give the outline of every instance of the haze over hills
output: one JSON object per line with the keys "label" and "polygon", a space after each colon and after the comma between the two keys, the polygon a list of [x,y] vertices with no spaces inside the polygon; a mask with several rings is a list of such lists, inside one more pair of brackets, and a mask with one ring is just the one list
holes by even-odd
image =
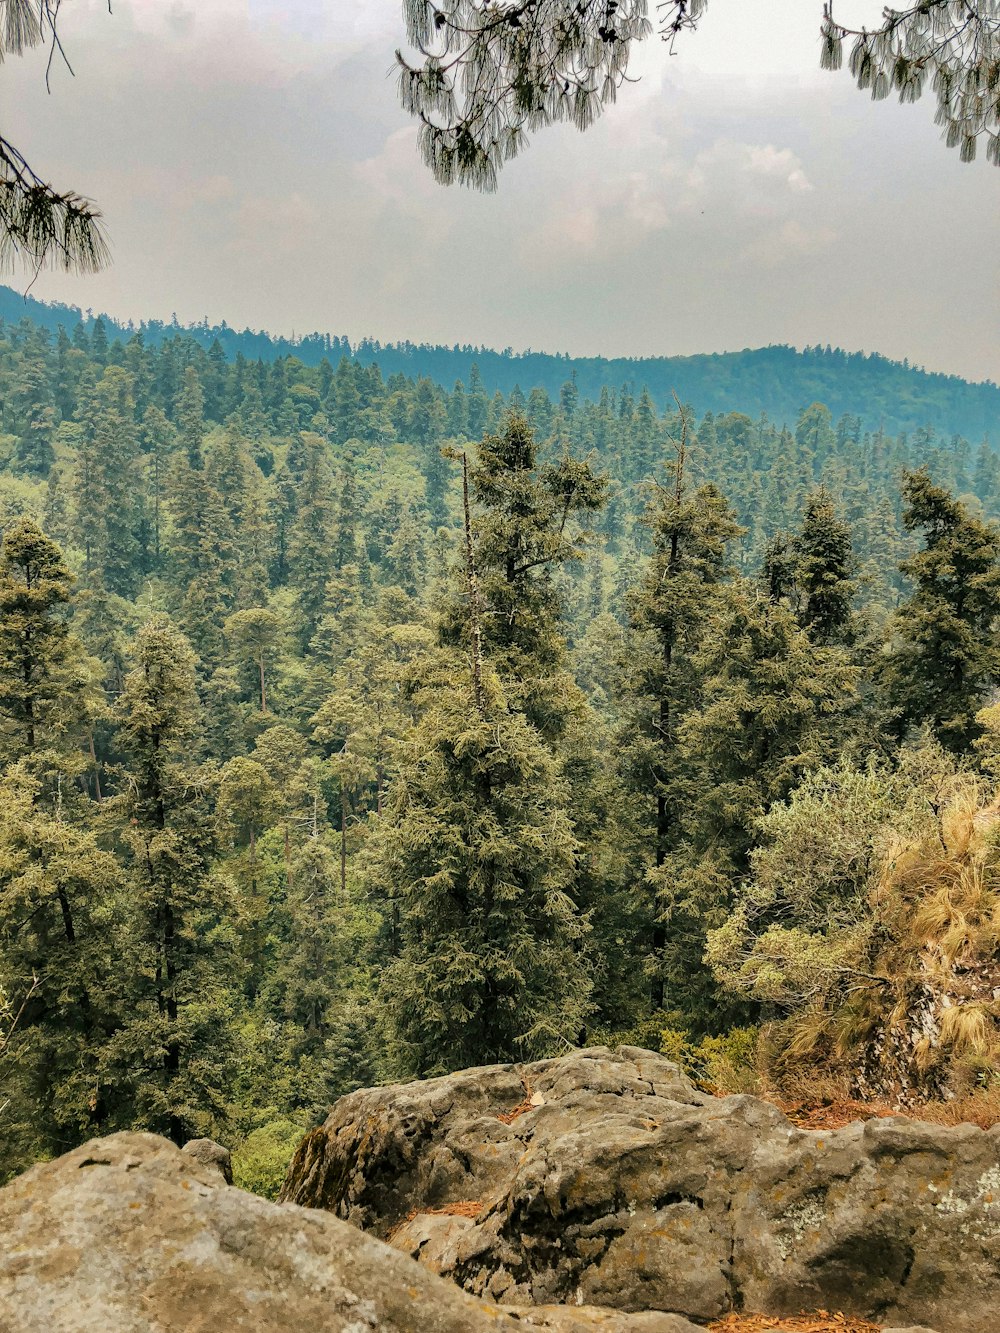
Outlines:
{"label": "haze over hills", "polygon": [[835,419],[848,412],[861,418],[865,428],[882,428],[890,434],[926,429],[943,436],[961,435],[973,441],[1000,442],[1000,386],[991,381],[974,383],[873,354],[857,353],[817,345],[800,351],[786,345],[684,356],[631,358],[578,357],[532,351],[497,350],[464,344],[449,347],[405,342],[384,344],[370,338],[357,341],[323,332],[293,338],[202,322],[188,326],[156,320],[125,323],[68,305],[38,301],[9,287],[0,287],[0,322],[15,323],[25,318],[54,331],[61,325],[69,331],[79,322],[89,331],[100,317],[112,342],[140,332],[151,347],[184,332],[207,348],[216,341],[230,361],[238,356],[268,362],[291,355],[310,367],[347,356],[363,365],[378,364],[384,375],[425,376],[449,389],[457,379],[467,381],[474,361],[488,393],[541,388],[555,398],[565,380],[575,377],[580,397],[597,401],[603,388],[616,389],[627,383],[634,393],[646,387],[661,410],[670,405],[674,392],[698,414],[739,411],[755,417],[763,413],[779,425],[792,424],[811,402],[824,402]]}

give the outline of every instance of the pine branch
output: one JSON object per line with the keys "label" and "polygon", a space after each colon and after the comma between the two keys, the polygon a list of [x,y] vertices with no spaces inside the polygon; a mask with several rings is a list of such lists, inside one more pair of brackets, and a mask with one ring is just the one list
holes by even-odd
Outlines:
{"label": "pine branch", "polygon": [[[629,79],[628,64],[632,44],[650,34],[646,0],[512,0],[403,0],[408,39],[421,58],[413,63],[397,50],[400,98],[405,109],[419,121],[419,148],[438,181],[495,190],[500,167],[526,147],[529,132],[563,120],[588,129]],[[974,159],[978,139],[986,138],[988,159],[1000,165],[1000,0],[922,0],[903,10],[884,9],[882,23],[874,29],[852,28],[833,17],[833,0],[825,0],[820,27],[822,68],[840,69],[845,41],[853,41],[849,67],[859,87],[882,99],[895,89],[903,102],[916,101],[929,77],[938,97],[938,121],[950,146],[960,145],[963,160]],[[658,29],[672,54],[679,35],[696,30],[709,0],[658,0]]]}
{"label": "pine branch", "polygon": [[[37,275],[45,265],[82,273],[94,273],[108,264],[110,253],[100,220],[100,212],[90,201],[74,192],[61,192],[43,180],[8,139],[0,135],[0,271],[22,263]],[[53,61],[58,55],[72,72],[58,33],[57,21],[61,0],[0,0],[0,62],[6,54],[20,55],[46,41],[50,44],[45,81],[48,88]]]}
{"label": "pine branch", "polygon": [[73,192],[61,193],[42,180],[13,145],[0,136],[0,269],[11,267],[17,261],[23,262],[37,274],[46,265],[82,273],[94,273],[109,263],[110,253],[100,220],[102,215],[91,202]]}

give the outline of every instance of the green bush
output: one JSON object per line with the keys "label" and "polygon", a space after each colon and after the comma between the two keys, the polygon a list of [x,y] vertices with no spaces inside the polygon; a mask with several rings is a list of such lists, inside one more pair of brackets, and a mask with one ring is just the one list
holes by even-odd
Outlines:
{"label": "green bush", "polygon": [[677,1063],[686,1074],[696,1082],[713,1090],[726,1093],[754,1093],[760,1090],[760,1080],[757,1065],[758,1028],[735,1028],[720,1036],[706,1036],[695,1043],[685,1031],[669,1027],[660,1030],[659,1052]]}
{"label": "green bush", "polygon": [[268,1123],[252,1131],[232,1155],[234,1183],[240,1188],[272,1200],[278,1196],[290,1160],[305,1132],[305,1126],[287,1119],[279,1119]]}

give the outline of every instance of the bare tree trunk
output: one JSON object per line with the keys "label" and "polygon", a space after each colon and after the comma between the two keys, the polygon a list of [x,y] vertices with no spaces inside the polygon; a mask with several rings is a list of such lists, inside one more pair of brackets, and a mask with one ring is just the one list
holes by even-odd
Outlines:
{"label": "bare tree trunk", "polygon": [[91,729],[88,736],[89,742],[89,750],[94,772],[95,792],[97,802],[102,802],[102,793],[100,781],[99,765],[96,754],[93,730]]}
{"label": "bare tree trunk", "polygon": [[347,845],[346,841],[347,821],[347,800],[346,793],[342,787],[341,797],[340,842],[340,875],[342,896],[346,896]]}
{"label": "bare tree trunk", "polygon": [[[681,417],[681,433],[676,448],[673,527],[671,531],[668,570],[671,576],[676,575],[680,558],[680,515],[684,492],[684,473],[687,449],[687,418],[675,392],[674,399]],[[650,1002],[653,1009],[662,1009],[665,998],[662,959],[667,940],[665,927],[658,915],[658,905],[654,896],[651,906],[652,919],[652,948],[655,968],[650,985]],[[661,786],[667,771],[673,742],[671,734],[673,722],[669,696],[660,700],[658,722],[659,742],[662,758],[657,780]],[[670,811],[662,789],[657,792],[655,862],[658,869],[665,863],[671,823]],[[665,685],[669,690],[675,630],[670,627],[662,644]]]}
{"label": "bare tree trunk", "polygon": [[472,539],[467,455],[462,452],[464,524],[466,556],[466,575],[470,622],[474,696],[477,710],[481,717],[485,716],[482,681],[482,649],[480,596],[475,567]]}

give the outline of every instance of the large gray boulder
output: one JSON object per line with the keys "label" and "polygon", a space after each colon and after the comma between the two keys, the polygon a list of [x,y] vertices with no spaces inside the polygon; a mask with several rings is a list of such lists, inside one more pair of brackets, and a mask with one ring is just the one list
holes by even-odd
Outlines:
{"label": "large gray boulder", "polygon": [[701,1333],[693,1325],[654,1314],[611,1326],[604,1321],[605,1311],[541,1309],[530,1323],[470,1297],[399,1252],[327,1214],[295,1207],[281,1207],[226,1185],[218,1144],[182,1152],[165,1140],[149,1134],[120,1134],[91,1142],[53,1162],[37,1166],[0,1191],[0,1333],[524,1333],[527,1327],[559,1333]]}
{"label": "large gray boulder", "polygon": [[182,1149],[183,1152],[192,1156],[203,1165],[211,1167],[218,1171],[226,1184],[233,1185],[233,1175],[230,1151],[209,1138],[199,1138],[185,1143]]}
{"label": "large gray boulder", "polygon": [[808,1307],[834,1309],[887,1325],[930,1325],[956,1333],[997,1333],[1000,1304],[1000,1133],[969,1126],[946,1128],[900,1119],[874,1120],[831,1132],[799,1131],[771,1104],[745,1096],[716,1099],[697,1090],[669,1060],[643,1050],[598,1048],[532,1064],[476,1069],[429,1081],[357,1092],[340,1100],[323,1126],[306,1137],[291,1165],[282,1197],[325,1210],[378,1235],[478,1296],[513,1305],[580,1302],[627,1311],[671,1311],[704,1323],[735,1309],[791,1315]]}

